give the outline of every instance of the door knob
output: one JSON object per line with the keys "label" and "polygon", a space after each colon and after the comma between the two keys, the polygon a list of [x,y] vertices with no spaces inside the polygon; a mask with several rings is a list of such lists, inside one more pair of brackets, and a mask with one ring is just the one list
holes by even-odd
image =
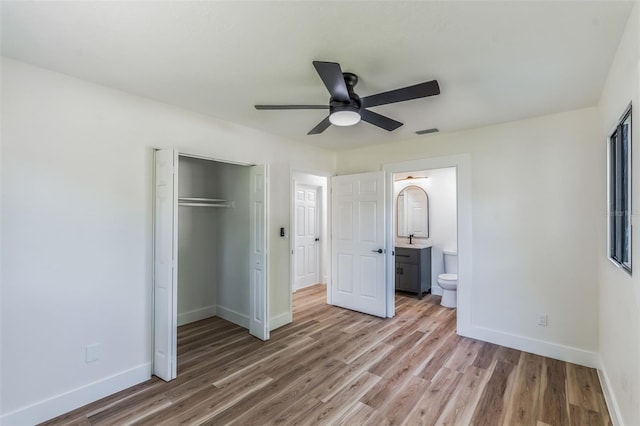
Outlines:
{"label": "door knob", "polygon": [[380,249],[372,250],[370,251],[375,252],[381,254],[383,253],[383,249],[379,248]]}
{"label": "door knob", "polygon": [[315,238],[315,242],[318,242],[320,239],[319,238]]}

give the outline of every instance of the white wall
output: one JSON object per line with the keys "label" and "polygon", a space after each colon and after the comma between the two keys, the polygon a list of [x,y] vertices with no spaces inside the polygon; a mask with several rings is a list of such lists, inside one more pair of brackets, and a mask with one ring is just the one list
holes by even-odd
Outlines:
{"label": "white wall", "polygon": [[[438,275],[444,273],[443,250],[457,250],[456,168],[437,169],[416,171],[409,174],[415,176],[424,176],[428,179],[402,180],[394,182],[394,203],[397,204],[397,196],[402,189],[411,185],[415,185],[424,189],[429,198],[429,240],[432,244],[432,294],[442,295],[442,290],[437,283]],[[396,242],[408,242],[408,238],[398,237],[396,232]],[[394,210],[395,214],[399,211],[395,205]],[[399,175],[404,177],[405,173]]]}
{"label": "white wall", "polygon": [[[639,20],[640,10],[637,3],[628,22],[614,61],[612,65],[599,103],[600,125],[598,134],[601,159],[596,170],[599,180],[595,190],[602,201],[596,229],[598,233],[598,261],[600,276],[600,314],[599,333],[604,385],[610,396],[610,404],[621,425],[640,425],[640,244],[640,233],[638,207],[640,199],[640,125],[639,81],[640,77],[640,29]],[[615,266],[607,259],[607,242],[606,233],[607,225],[605,205],[606,195],[606,140],[630,102],[633,102],[632,121],[632,222],[632,257],[633,277]]]}
{"label": "white wall", "polygon": [[[599,192],[592,190],[601,186],[602,149],[595,107],[466,131],[421,137],[403,142],[338,153],[338,174],[380,170],[383,164],[468,153],[471,159],[472,261],[472,331],[476,336],[510,346],[590,365],[597,364],[598,326],[597,237],[593,232],[601,218],[603,205]],[[546,328],[536,325],[538,312],[549,314],[549,324]]]}
{"label": "white wall", "polygon": [[[237,162],[270,164],[268,251],[271,317],[288,312],[290,296],[289,278],[290,260],[288,241],[278,237],[279,226],[290,221],[290,168],[313,169],[332,175],[335,166],[333,154],[297,144],[253,130],[7,59],[2,57],[1,190],[2,216],[1,290],[2,402],[3,424],[30,424],[66,411],[148,377],[151,354],[152,213],[152,168],[154,147],[176,148],[180,151]],[[95,363],[85,364],[85,345],[101,343],[101,359]]]}

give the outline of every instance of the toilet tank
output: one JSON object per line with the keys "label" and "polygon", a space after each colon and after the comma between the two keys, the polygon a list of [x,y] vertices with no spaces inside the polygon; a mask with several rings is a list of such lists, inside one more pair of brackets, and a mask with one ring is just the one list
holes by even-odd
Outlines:
{"label": "toilet tank", "polygon": [[448,250],[443,250],[444,261],[444,265],[445,273],[458,273],[457,253],[456,251]]}

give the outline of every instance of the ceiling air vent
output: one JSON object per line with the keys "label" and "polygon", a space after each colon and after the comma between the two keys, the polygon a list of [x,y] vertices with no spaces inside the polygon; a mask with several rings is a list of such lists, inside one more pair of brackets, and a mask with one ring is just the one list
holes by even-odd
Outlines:
{"label": "ceiling air vent", "polygon": [[415,133],[419,135],[429,134],[432,133],[436,133],[440,131],[436,128],[429,128],[431,129],[427,129],[416,131]]}

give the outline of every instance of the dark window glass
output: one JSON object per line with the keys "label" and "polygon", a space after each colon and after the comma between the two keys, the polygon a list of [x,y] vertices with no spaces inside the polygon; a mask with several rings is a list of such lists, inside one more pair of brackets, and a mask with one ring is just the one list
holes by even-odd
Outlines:
{"label": "dark window glass", "polygon": [[631,138],[631,108],[630,106],[609,138],[609,250],[609,258],[631,274]]}

